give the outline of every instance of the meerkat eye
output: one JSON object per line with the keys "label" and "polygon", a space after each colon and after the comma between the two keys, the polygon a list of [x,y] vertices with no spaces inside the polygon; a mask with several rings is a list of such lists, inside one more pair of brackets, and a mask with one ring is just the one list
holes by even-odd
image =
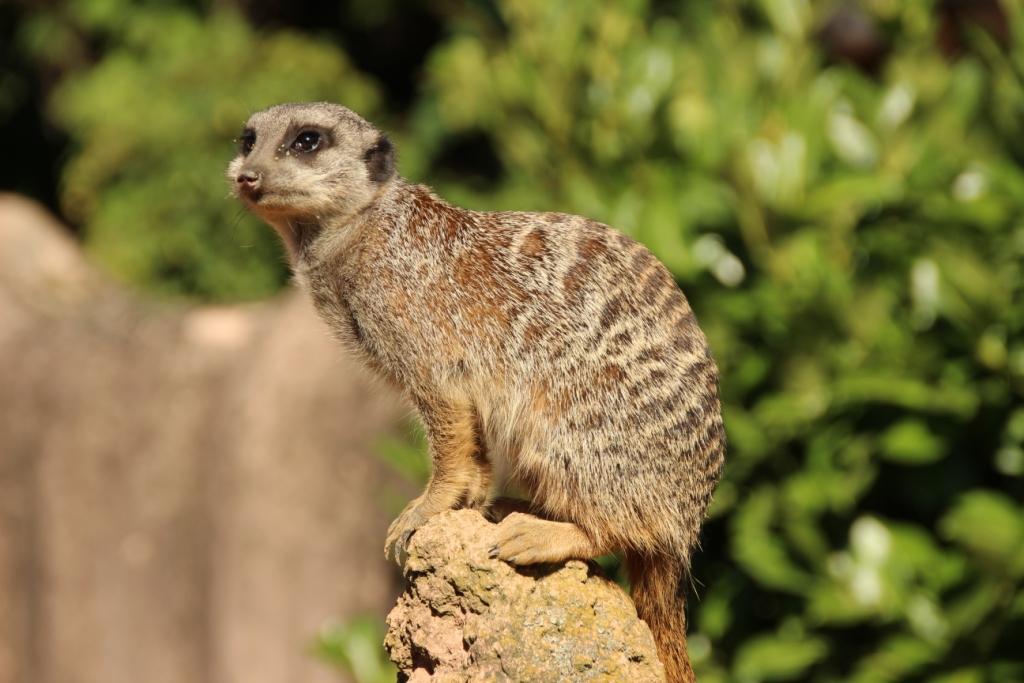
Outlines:
{"label": "meerkat eye", "polygon": [[319,148],[321,141],[321,136],[318,132],[312,131],[303,131],[296,137],[291,146],[293,150],[304,153],[311,152]]}
{"label": "meerkat eye", "polygon": [[238,140],[241,154],[246,157],[252,150],[255,144],[256,138],[255,132],[251,130],[245,130]]}

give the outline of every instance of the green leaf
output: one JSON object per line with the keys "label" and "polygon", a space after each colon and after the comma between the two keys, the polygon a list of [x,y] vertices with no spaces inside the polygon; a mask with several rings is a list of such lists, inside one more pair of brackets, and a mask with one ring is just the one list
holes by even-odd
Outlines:
{"label": "green leaf", "polygon": [[929,430],[926,424],[922,420],[908,419],[899,421],[884,433],[881,440],[881,454],[887,459],[894,462],[910,465],[920,465],[932,463],[942,458],[946,452],[943,442]]}
{"label": "green leaf", "polygon": [[794,564],[773,525],[775,502],[771,489],[760,489],[740,506],[733,519],[731,541],[732,554],[744,569],[759,582],[767,587],[799,593],[804,592],[809,586],[809,575]]}
{"label": "green leaf", "polygon": [[885,683],[904,680],[935,660],[942,653],[941,649],[915,638],[904,635],[897,635],[887,639],[874,651],[862,658],[849,683]]}
{"label": "green leaf", "polygon": [[984,667],[965,667],[954,671],[929,678],[927,683],[984,683],[990,680],[1000,680],[998,679],[991,679]]}
{"label": "green leaf", "polygon": [[312,648],[314,656],[337,667],[351,676],[355,683],[392,683],[398,673],[387,657],[382,644],[384,636],[382,623],[378,617],[366,615],[355,618],[343,624],[339,623],[326,625],[318,636]]}
{"label": "green leaf", "polygon": [[754,683],[761,681],[790,680],[799,677],[816,662],[822,659],[829,650],[825,640],[821,638],[790,639],[772,635],[756,637],[745,643],[740,649],[735,657],[733,669],[736,679],[745,683]]}
{"label": "green leaf", "polygon": [[425,483],[429,476],[431,467],[429,456],[427,452],[427,440],[417,420],[409,420],[405,425],[402,435],[386,435],[380,438],[375,447],[375,452],[398,473],[411,482],[418,485]]}
{"label": "green leaf", "polygon": [[990,566],[1013,576],[1024,576],[1024,517],[1021,508],[1004,495],[984,490],[974,490],[963,495],[949,513],[941,520],[939,528],[944,537],[959,544]]}

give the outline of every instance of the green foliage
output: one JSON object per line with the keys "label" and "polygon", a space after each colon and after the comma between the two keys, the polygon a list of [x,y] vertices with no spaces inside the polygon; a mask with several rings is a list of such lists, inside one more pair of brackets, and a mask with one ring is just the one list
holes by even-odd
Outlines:
{"label": "green foliage", "polygon": [[420,483],[425,482],[430,473],[430,465],[428,459],[423,457],[426,447],[426,436],[418,423],[411,421],[405,425],[404,434],[400,436],[388,435],[382,438],[376,446],[375,452],[400,475],[413,482]]}
{"label": "green foliage", "polygon": [[[427,448],[426,436],[418,423],[410,419],[404,426],[403,433],[396,435],[384,435],[375,445],[375,452],[395,473],[415,486],[423,486],[430,475],[430,460],[426,453]],[[406,492],[386,490],[382,492],[382,507],[396,517],[408,502]]]}
{"label": "green foliage", "polygon": [[365,615],[351,620],[344,624],[333,624],[325,627],[314,642],[313,653],[318,658],[344,672],[356,683],[393,683],[396,679],[396,670],[393,664],[389,661],[380,645],[383,640],[384,634],[382,622],[378,616]]}
{"label": "green foliage", "polygon": [[[130,3],[112,0],[105,2],[73,1],[67,14],[102,36],[108,46],[101,59],[87,70],[65,80],[50,99],[52,114],[77,143],[64,171],[63,204],[69,217],[84,224],[86,243],[98,259],[123,280],[166,293],[233,299],[258,297],[278,290],[287,275],[276,238],[266,227],[244,213],[230,196],[224,170],[234,151],[233,140],[252,111],[281,101],[338,100],[371,114],[377,102],[375,88],[350,66],[344,54],[331,44],[293,32],[266,34],[252,30],[240,16],[224,11],[204,18],[184,8],[158,6],[130,10]],[[26,31],[26,43],[53,50],[45,36],[78,28],[64,15],[40,15]],[[52,52],[46,57],[59,61],[66,56]]]}
{"label": "green foliage", "polygon": [[753,638],[746,642],[736,656],[735,676],[739,681],[786,680],[802,675],[816,661],[822,658],[828,652],[825,643],[820,639],[781,637],[772,635]]}
{"label": "green foliage", "polygon": [[[672,269],[697,312],[719,362],[730,451],[694,568],[700,596],[691,602],[691,650],[701,681],[817,680],[962,682],[1024,679],[1024,510],[1024,16],[1018,3],[1004,2],[1006,42],[975,26],[962,29],[964,48],[955,58],[938,50],[949,2],[870,0],[861,3],[888,50],[874,74],[831,59],[819,35],[833,4],[778,0],[694,3],[504,0],[448,5],[443,39],[428,54],[420,89],[397,131],[405,174],[437,184],[445,195],[473,207],[562,210],[602,219],[644,241]],[[69,70],[51,98],[52,114],[76,144],[64,169],[66,210],[83,221],[90,247],[123,277],[158,290],[224,298],[258,296],[281,282],[281,268],[269,232],[240,219],[220,177],[237,127],[249,110],[279,100],[333,98],[373,117],[380,107],[372,81],[355,72],[337,46],[303,33],[257,31],[226,9],[204,16],[168,1],[128,12],[124,0],[77,1],[67,15],[39,14],[22,37],[36,52],[76,43],[32,38],[85,32],[103,37],[99,60]],[[494,152],[495,176],[453,170],[445,156],[467,139]],[[381,450],[412,477],[422,476],[407,448],[391,444]],[[376,21],[402,16],[396,2],[377,9]],[[61,64],[76,59],[67,50],[45,58]]]}
{"label": "green foliage", "polygon": [[1020,612],[1021,420],[1010,408],[1024,397],[1024,183],[1022,171],[1024,20],[1011,12],[1012,45],[1004,52],[986,33],[975,31],[971,50],[952,62],[936,49],[940,12],[932,2],[869,3],[876,21],[890,34],[892,49],[877,78],[827,61],[816,36],[828,7],[787,0],[688,6],[677,10],[640,3],[520,1],[500,4],[501,26],[488,15],[472,16],[432,55],[418,138],[480,132],[492,142],[506,173],[498,187],[481,190],[452,177],[445,190],[476,206],[556,208],[600,218],[644,240],[676,273],[709,336],[721,370],[730,457],[694,573],[709,585],[692,607],[696,667],[703,680],[922,680],[957,670],[956,677],[1024,676],[1018,647],[1024,628]]}

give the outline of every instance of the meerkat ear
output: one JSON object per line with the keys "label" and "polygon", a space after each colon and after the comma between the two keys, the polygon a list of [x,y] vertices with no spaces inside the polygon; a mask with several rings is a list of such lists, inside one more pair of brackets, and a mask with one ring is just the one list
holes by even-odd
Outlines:
{"label": "meerkat ear", "polygon": [[386,135],[382,134],[377,140],[365,153],[364,158],[367,164],[370,180],[378,183],[383,182],[391,178],[395,171],[394,150],[393,145]]}

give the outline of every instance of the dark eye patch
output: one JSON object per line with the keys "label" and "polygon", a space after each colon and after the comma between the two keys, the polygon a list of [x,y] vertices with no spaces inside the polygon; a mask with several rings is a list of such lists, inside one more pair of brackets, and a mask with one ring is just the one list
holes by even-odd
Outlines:
{"label": "dark eye patch", "polygon": [[243,156],[247,156],[252,150],[256,141],[256,133],[251,129],[245,129],[238,139],[240,152]]}
{"label": "dark eye patch", "polygon": [[311,131],[307,130],[299,133],[291,144],[291,149],[298,152],[305,153],[311,152],[319,148],[322,141],[322,137],[320,133],[316,131]]}

